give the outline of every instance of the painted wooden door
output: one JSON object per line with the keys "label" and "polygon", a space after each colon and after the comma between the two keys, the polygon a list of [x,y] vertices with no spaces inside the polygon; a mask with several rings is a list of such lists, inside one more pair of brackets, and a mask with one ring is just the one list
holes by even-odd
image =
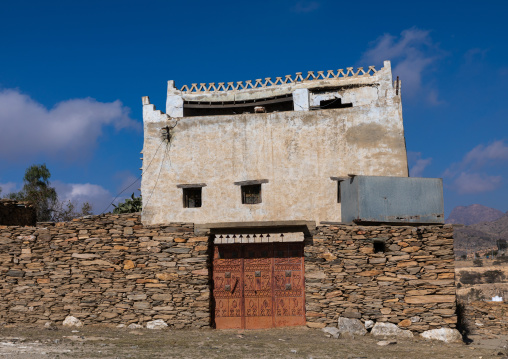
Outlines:
{"label": "painted wooden door", "polygon": [[216,245],[214,251],[213,271],[214,287],[213,293],[215,302],[215,322],[218,329],[236,328],[257,329],[286,326],[305,325],[305,306],[303,244],[299,243],[266,243],[264,244],[238,244]]}
{"label": "painted wooden door", "polygon": [[305,325],[305,294],[304,271],[303,244],[280,243],[274,245],[274,279],[275,283],[274,292],[275,314],[274,312],[275,327]]}
{"label": "painted wooden door", "polygon": [[217,328],[235,328],[237,329],[244,328],[243,319],[243,260],[241,254],[241,247],[232,246],[231,248],[220,248],[216,246],[214,250],[213,276],[214,284],[213,292],[215,301],[215,320]]}

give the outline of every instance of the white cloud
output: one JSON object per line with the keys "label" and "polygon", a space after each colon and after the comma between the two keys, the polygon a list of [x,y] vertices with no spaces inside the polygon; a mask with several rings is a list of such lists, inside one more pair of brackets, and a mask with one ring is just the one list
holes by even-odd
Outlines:
{"label": "white cloud", "polygon": [[0,129],[0,158],[12,161],[23,159],[31,159],[40,153],[65,159],[72,159],[81,158],[90,154],[93,149],[105,126],[112,126],[117,130],[128,128],[141,129],[140,123],[130,118],[128,108],[123,106],[119,100],[109,103],[103,103],[90,98],[63,101],[48,109],[28,96],[15,89],[5,89],[0,91]]}
{"label": "white cloud", "polygon": [[411,177],[421,177],[426,167],[432,162],[432,158],[421,158],[422,156],[421,152],[413,152],[409,151],[407,155],[410,168],[409,171]]}
{"label": "white cloud", "polygon": [[508,146],[502,141],[496,141],[487,146],[479,145],[474,148],[468,153],[466,155],[463,160],[463,164],[471,164],[477,166],[481,166],[487,164],[492,161],[501,161],[508,160]]}
{"label": "white cloud", "polygon": [[[442,52],[432,40],[429,31],[415,28],[403,30],[399,37],[388,34],[383,35],[371,43],[370,49],[363,54],[361,61],[364,66],[381,63],[385,60],[391,60],[393,68],[392,71],[394,77],[398,75],[402,83],[402,90],[404,95],[414,96],[422,87],[422,76],[426,74],[436,60],[442,56]],[[442,102],[437,99],[437,91],[428,99],[433,105]]]}
{"label": "white cloud", "polygon": [[14,192],[18,192],[20,189],[20,187],[14,182],[7,182],[5,183],[0,183],[0,187],[1,191],[0,194],[0,198],[4,198],[9,194]]}
{"label": "white cloud", "polygon": [[[57,192],[59,200],[63,202],[70,201],[77,204],[79,210],[83,203],[87,202],[91,204],[93,209],[93,214],[100,214],[112,201],[114,197],[110,191],[99,185],[88,183],[66,183],[58,181],[55,181],[51,183],[55,188]],[[108,211],[113,210],[110,207]],[[117,203],[118,199],[114,202]]]}
{"label": "white cloud", "polygon": [[424,169],[432,162],[432,158],[428,158],[426,159],[418,159],[415,163],[410,169],[410,176],[413,177],[421,177],[423,174]]}
{"label": "white cloud", "polygon": [[458,176],[453,182],[454,188],[458,193],[465,194],[470,194],[486,192],[494,190],[498,188],[501,184],[502,180],[502,176],[490,176],[485,174],[461,172]]}
{"label": "white cloud", "polygon": [[320,3],[316,1],[306,1],[302,0],[300,1],[299,1],[294,5],[292,9],[294,12],[301,13],[307,13],[312,12],[316,10],[320,7]]}
{"label": "white cloud", "polygon": [[486,146],[481,144],[475,147],[465,155],[461,161],[452,164],[442,175],[453,180],[453,189],[458,192],[464,194],[478,193],[491,191],[497,189],[502,183],[502,176],[498,175],[491,175],[478,171],[484,170],[492,164],[501,163],[508,161],[508,146],[501,140],[492,143]]}

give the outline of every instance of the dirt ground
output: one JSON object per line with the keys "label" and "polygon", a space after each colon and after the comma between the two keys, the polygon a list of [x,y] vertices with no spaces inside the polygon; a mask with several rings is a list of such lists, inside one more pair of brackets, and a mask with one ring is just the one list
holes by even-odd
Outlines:
{"label": "dirt ground", "polygon": [[372,358],[420,358],[424,359],[443,358],[508,358],[508,336],[472,337],[472,343],[466,345],[462,343],[449,344],[417,338],[411,339],[388,339],[397,343],[384,346],[377,345],[383,338],[375,338],[369,335],[362,337],[333,339],[320,330],[305,328],[292,328],[242,331],[238,330],[178,330],[116,329],[96,327],[85,327],[74,331],[70,329],[0,328],[0,357],[16,358],[190,358]]}

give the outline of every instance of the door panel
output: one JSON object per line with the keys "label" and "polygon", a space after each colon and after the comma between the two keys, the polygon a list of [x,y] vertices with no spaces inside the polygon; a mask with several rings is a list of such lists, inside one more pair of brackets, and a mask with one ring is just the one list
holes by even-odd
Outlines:
{"label": "door panel", "polygon": [[274,299],[276,304],[275,319],[275,327],[286,326],[305,325],[305,304],[304,300],[305,296],[303,276],[303,270],[304,266],[303,259],[303,244],[282,243],[274,244],[274,272],[275,282]]}
{"label": "door panel", "polygon": [[216,246],[214,250],[214,271],[213,269],[215,308],[215,317],[216,327],[220,329],[240,329],[244,327],[242,322],[243,314],[243,297],[242,293],[243,289],[242,285],[243,279],[243,261],[240,250],[241,246],[231,249],[224,246]]}
{"label": "door panel", "polygon": [[305,305],[303,247],[303,243],[268,243],[266,244],[237,244],[215,245],[213,267],[215,310],[215,320],[217,329],[237,328],[256,329],[285,326],[305,325]]}
{"label": "door panel", "polygon": [[244,290],[245,306],[246,310],[245,315],[245,322],[246,328],[253,329],[270,328],[274,326],[272,317],[273,315],[272,290],[272,268],[273,246],[266,244],[244,245]]}

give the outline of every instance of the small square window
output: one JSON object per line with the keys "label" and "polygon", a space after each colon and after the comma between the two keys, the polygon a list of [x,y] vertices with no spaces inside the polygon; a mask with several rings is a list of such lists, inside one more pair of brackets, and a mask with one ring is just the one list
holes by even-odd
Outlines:
{"label": "small square window", "polygon": [[203,188],[200,187],[196,188],[183,188],[183,197],[184,207],[187,208],[194,208],[201,207],[202,201],[202,189]]}
{"label": "small square window", "polygon": [[257,204],[262,202],[261,193],[261,184],[255,184],[253,185],[245,185],[241,186],[242,198],[242,204]]}

